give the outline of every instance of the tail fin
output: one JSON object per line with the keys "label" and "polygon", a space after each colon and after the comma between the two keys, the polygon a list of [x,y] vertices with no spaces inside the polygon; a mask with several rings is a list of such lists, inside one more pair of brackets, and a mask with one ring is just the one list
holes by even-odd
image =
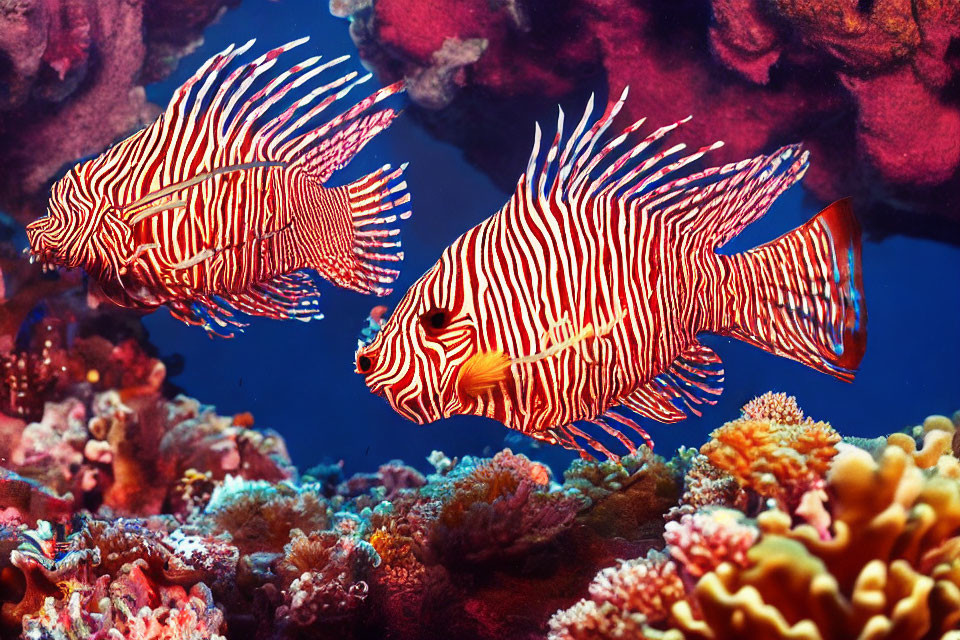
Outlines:
{"label": "tail fin", "polygon": [[737,338],[775,354],[793,359],[845,381],[852,380],[865,352],[867,324],[867,314],[862,285],[860,229],[848,198],[831,204],[804,225],[770,242],[744,253],[724,258],[732,272],[733,299],[725,313],[719,333]]}
{"label": "tail fin", "polygon": [[[409,207],[398,213],[389,211],[410,202],[402,176],[407,164],[392,170],[390,164],[348,185],[329,189],[322,186],[333,173],[344,166],[374,137],[390,125],[398,113],[389,108],[359,117],[378,103],[403,90],[403,82],[398,82],[377,91],[317,129],[294,139],[279,151],[291,163],[288,176],[288,197],[295,213],[293,223],[308,267],[336,285],[365,293],[388,295],[393,290],[384,286],[394,281],[400,271],[377,263],[398,262],[403,258],[395,222],[410,217]],[[314,109],[325,107],[325,100]],[[328,99],[340,97],[343,91]]]}
{"label": "tail fin", "polygon": [[[380,264],[400,262],[403,258],[396,221],[410,218],[409,195],[401,178],[406,164],[394,169],[388,165],[348,185],[327,189],[314,181],[302,180],[295,190],[300,209],[293,219],[293,224],[307,267],[338,286],[361,292],[384,296],[392,292],[387,286],[399,275],[399,271]],[[391,211],[397,207],[403,208],[399,213]]]}

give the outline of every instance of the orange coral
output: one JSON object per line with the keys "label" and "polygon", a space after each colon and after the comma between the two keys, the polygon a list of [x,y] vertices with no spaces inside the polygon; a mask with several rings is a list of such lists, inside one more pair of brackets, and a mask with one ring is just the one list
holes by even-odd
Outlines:
{"label": "orange coral", "polygon": [[[778,394],[766,394],[746,405],[743,417],[727,423],[712,433],[712,439],[701,448],[701,452],[716,467],[730,474],[744,487],[751,489],[763,497],[774,499],[784,508],[790,510],[797,506],[802,495],[816,486],[826,472],[837,451],[836,446],[841,436],[827,423],[804,418],[794,399]],[[789,422],[783,423],[765,416],[771,415]]]}

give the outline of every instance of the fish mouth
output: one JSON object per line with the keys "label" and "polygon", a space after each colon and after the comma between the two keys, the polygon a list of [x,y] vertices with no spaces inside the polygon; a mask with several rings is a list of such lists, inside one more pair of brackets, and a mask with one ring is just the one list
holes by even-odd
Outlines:
{"label": "fish mouth", "polygon": [[27,256],[30,264],[39,264],[43,273],[55,272],[67,269],[68,267],[60,262],[54,250],[49,248],[37,250],[33,250],[31,246],[23,250],[23,254]]}

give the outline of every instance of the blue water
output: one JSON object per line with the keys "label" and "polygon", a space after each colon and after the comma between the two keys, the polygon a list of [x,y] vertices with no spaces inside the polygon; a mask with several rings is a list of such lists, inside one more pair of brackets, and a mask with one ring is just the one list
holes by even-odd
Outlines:
{"label": "blue water", "polygon": [[[366,470],[394,457],[426,469],[425,457],[436,448],[452,456],[499,450],[509,432],[499,423],[479,418],[456,418],[420,427],[397,416],[385,401],[371,395],[352,367],[357,335],[372,305],[393,304],[453,239],[497,210],[510,195],[464,161],[460,150],[432,139],[408,117],[401,117],[332,180],[344,184],[388,162],[411,162],[406,175],[413,198],[414,216],[402,230],[406,260],[394,294],[384,301],[323,285],[325,320],[305,323],[252,319],[245,333],[232,340],[210,340],[201,330],[181,324],[162,310],[145,318],[153,341],[164,354],[179,353],[186,357],[185,371],[172,380],[189,394],[228,413],[252,411],[259,426],[273,428],[283,433],[295,462],[305,468],[325,458],[345,461],[348,472]],[[680,444],[699,446],[713,428],[736,416],[740,406],[754,396],[771,389],[795,394],[808,415],[829,421],[844,434],[871,436],[915,424],[931,413],[951,413],[960,407],[960,248],[906,237],[864,243],[863,261],[869,317],[868,349],[856,381],[850,385],[733,340],[709,336],[705,341],[724,359],[727,386],[719,403],[698,417],[670,426],[645,421],[661,453],[668,455]],[[355,54],[345,21],[331,17],[318,0],[246,1],[205,32],[205,41],[166,82],[148,87],[148,98],[161,105],[205,59],[231,43],[258,37],[256,52],[307,34],[314,39],[293,56]],[[745,249],[780,235],[809,219],[823,205],[807,198],[798,186],[780,198],[768,215],[727,247]],[[535,455],[560,466],[573,455],[557,448],[540,448]],[[553,123],[554,110],[538,115],[543,123]],[[529,139],[516,141],[526,149],[532,141],[532,120]]]}

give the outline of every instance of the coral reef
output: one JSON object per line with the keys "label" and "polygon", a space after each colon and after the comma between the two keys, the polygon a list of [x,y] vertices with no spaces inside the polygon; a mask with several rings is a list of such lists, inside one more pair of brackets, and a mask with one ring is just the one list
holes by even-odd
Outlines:
{"label": "coral reef", "polygon": [[238,4],[238,0],[192,0],[185,2],[166,0],[21,0],[0,2],[0,48],[4,62],[0,80],[5,88],[0,104],[0,175],[0,205],[24,223],[43,212],[48,183],[59,171],[77,159],[102,151],[106,146],[155,117],[158,109],[147,102],[143,86],[169,75],[180,57],[196,48],[204,28],[226,8]]}
{"label": "coral reef", "polygon": [[13,352],[55,371],[47,384],[29,377],[16,402],[0,410],[0,635],[27,639],[124,638],[322,639],[327,638],[592,638],[878,637],[933,638],[960,626],[960,466],[953,452],[958,420],[932,415],[920,425],[856,447],[825,423],[810,420],[786,394],[767,394],[747,404],[739,418],[719,427],[700,451],[683,449],[669,462],[645,447],[615,462],[576,460],[565,470],[561,484],[543,463],[505,448],[488,458],[430,455],[434,472],[426,475],[396,459],[346,478],[342,463],[318,465],[301,476],[292,465],[280,434],[257,427],[250,413],[227,416],[177,392],[165,381],[167,368],[143,339],[104,315],[77,321],[69,295],[17,331]]}
{"label": "coral reef", "polygon": [[[614,590],[607,586],[626,564],[599,572],[589,590],[591,597],[555,614],[550,623],[551,639],[640,637],[663,640],[744,638],[953,638],[960,629],[960,536],[960,461],[952,454],[950,443],[957,425],[942,416],[933,416],[909,434],[893,434],[876,454],[849,444],[838,444],[839,452],[828,460],[824,486],[826,527],[809,525],[800,514],[774,507],[757,514],[754,524],[741,513],[711,507],[667,525],[665,555],[651,555],[631,580],[620,580]],[[756,419],[754,403],[744,408],[744,421]],[[669,587],[664,587],[663,574],[681,574]],[[925,445],[918,451],[913,435],[923,435]],[[660,571],[649,570],[652,557]],[[670,597],[650,598],[656,593],[668,593]]]}
{"label": "coral reef", "polygon": [[744,406],[742,418],[727,423],[711,434],[711,440],[701,448],[701,452],[714,467],[732,476],[741,486],[754,492],[763,498],[775,501],[781,508],[792,512],[807,493],[818,491],[841,437],[829,424],[806,418],[797,406],[795,399],[784,394],[767,394]]}
{"label": "coral reef", "polygon": [[604,77],[612,95],[628,85],[635,88],[625,109],[632,120],[647,116],[654,127],[694,114],[694,120],[677,131],[677,140],[696,148],[722,138],[728,145],[714,154],[715,163],[739,160],[788,141],[803,141],[816,157],[805,183],[821,200],[856,195],[875,231],[917,231],[932,215],[958,221],[956,212],[939,204],[959,196],[960,142],[960,63],[955,51],[960,32],[960,10],[955,3],[864,2],[793,0],[686,0],[668,5],[649,1],[574,0],[550,5],[527,0],[498,3],[412,0],[330,0],[331,13],[350,17],[350,32],[363,58],[387,79],[406,78],[412,99],[423,108],[417,117],[436,134],[463,147],[469,157],[508,189],[512,187],[526,150],[517,150],[516,163],[504,162],[503,148],[511,148],[530,120],[519,116],[595,85],[595,77]]}

